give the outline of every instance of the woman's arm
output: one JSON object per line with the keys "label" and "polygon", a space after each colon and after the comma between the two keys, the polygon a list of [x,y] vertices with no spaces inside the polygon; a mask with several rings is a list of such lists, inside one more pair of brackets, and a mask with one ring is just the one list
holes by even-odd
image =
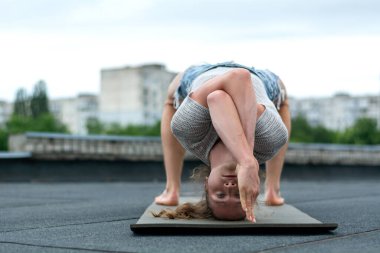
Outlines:
{"label": "woman's arm", "polygon": [[199,103],[209,108],[212,121],[214,127],[222,141],[237,162],[236,173],[237,171],[241,203],[244,210],[246,210],[247,218],[254,222],[253,205],[259,193],[258,163],[253,155],[254,137],[258,107],[256,102],[256,98],[249,72],[242,69],[236,69],[230,71],[223,75],[212,79],[189,95]]}
{"label": "woman's arm", "polygon": [[[213,97],[215,97],[215,92],[222,91],[228,94],[231,98],[235,106],[238,113],[240,123],[243,129],[244,134],[250,148],[253,152],[254,140],[254,135],[258,110],[256,100],[256,96],[252,84],[252,82],[249,71],[244,69],[234,69],[220,76],[214,78],[208,81],[199,88],[190,94],[190,97],[206,107],[209,107],[209,103],[213,101]],[[229,115],[225,112],[224,117],[228,120]]]}

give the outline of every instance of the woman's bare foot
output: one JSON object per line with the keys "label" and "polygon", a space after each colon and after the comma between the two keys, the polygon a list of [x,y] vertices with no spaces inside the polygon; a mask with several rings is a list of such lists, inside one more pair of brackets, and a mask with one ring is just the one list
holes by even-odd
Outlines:
{"label": "woman's bare foot", "polygon": [[162,194],[156,197],[155,199],[155,203],[159,205],[171,206],[175,206],[178,205],[179,199],[179,192],[175,191],[169,191],[166,189],[165,189]]}
{"label": "woman's bare foot", "polygon": [[282,198],[279,191],[276,191],[272,189],[267,189],[265,195],[265,204],[269,206],[276,206],[283,205],[285,201],[284,198]]}

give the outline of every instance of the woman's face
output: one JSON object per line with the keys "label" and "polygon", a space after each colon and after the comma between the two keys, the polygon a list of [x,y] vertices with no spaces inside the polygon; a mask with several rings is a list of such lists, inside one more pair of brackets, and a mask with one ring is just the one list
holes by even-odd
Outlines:
{"label": "woman's face", "polygon": [[229,164],[227,165],[220,166],[212,169],[210,174],[207,179],[206,177],[205,186],[207,193],[207,199],[209,206],[213,212],[215,218],[223,220],[241,220],[245,218],[245,213],[241,205],[237,177],[235,170],[236,168],[236,164]]}

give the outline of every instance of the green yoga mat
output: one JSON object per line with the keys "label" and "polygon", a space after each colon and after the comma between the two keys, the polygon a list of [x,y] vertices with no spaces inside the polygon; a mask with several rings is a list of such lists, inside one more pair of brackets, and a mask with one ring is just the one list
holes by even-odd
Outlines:
{"label": "green yoga mat", "polygon": [[[176,207],[166,207],[152,203],[145,211],[136,224],[131,224],[130,227],[133,232],[139,234],[196,234],[200,233],[215,234],[237,234],[241,233],[245,234],[276,233],[324,233],[336,229],[338,225],[335,223],[324,223],[310,216],[289,204],[285,204],[281,206],[266,206],[262,201],[258,201],[258,205],[255,205],[254,211],[257,222],[253,223],[246,221],[223,221],[212,219],[194,219],[188,220],[180,219],[154,218],[151,212],[156,212],[163,209]],[[196,202],[200,200],[200,197],[181,197],[180,203],[189,202]]]}

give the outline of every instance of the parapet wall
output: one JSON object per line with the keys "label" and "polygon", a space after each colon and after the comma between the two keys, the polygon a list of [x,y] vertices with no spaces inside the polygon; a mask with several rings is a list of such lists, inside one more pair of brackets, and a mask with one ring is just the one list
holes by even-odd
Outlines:
{"label": "parapet wall", "polygon": [[[10,137],[9,142],[10,151],[17,151],[30,152],[33,158],[39,159],[60,160],[106,160],[161,161],[163,157],[160,137],[130,137],[90,135],[86,136],[62,134],[40,133],[27,133],[22,135],[14,135]],[[333,145],[327,144],[306,144],[290,143],[286,158],[286,163],[293,164],[338,165],[359,165],[380,166],[380,146]],[[187,152],[185,159],[190,160],[198,160]]]}

